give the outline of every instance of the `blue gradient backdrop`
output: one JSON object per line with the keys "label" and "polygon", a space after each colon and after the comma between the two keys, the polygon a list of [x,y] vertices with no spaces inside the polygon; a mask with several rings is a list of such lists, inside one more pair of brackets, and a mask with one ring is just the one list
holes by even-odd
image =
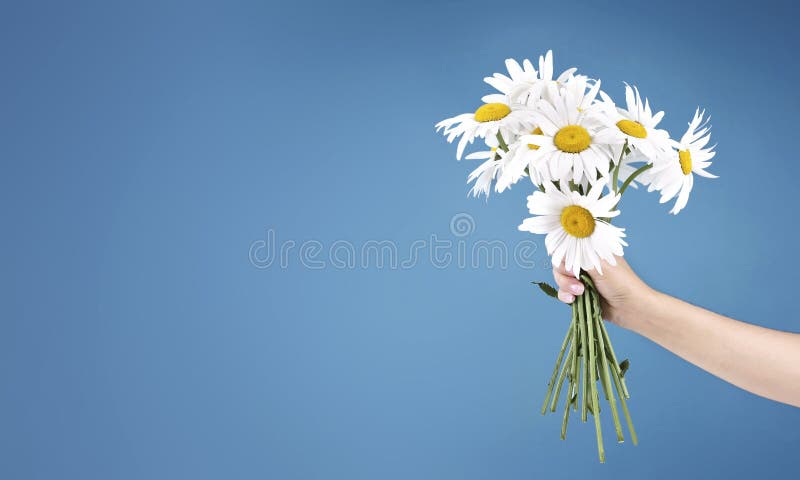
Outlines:
{"label": "blue gradient backdrop", "polygon": [[797,467],[792,452],[800,445],[800,411],[750,395],[714,378],[636,335],[611,327],[617,350],[631,358],[631,407],[642,444],[617,446],[607,434],[608,464],[597,464],[593,425],[572,423],[566,443],[558,440],[560,418],[537,413],[569,310],[534,293],[529,281],[550,278],[539,249],[539,268],[438,268],[423,260],[413,268],[304,268],[293,249],[287,267],[254,268],[249,259],[249,247],[274,228],[278,242],[391,240],[404,249],[432,234],[451,239],[449,219],[461,211],[472,215],[477,229],[467,240],[496,239],[513,244],[529,237],[515,229],[525,214],[525,184],[487,202],[466,197],[469,162],[456,163],[453,149],[432,128],[441,118],[472,109],[489,89],[480,79],[502,68],[504,58],[534,56],[552,47],[558,70],[574,65],[603,80],[606,90],[621,99],[623,80],[635,83],[666,115],[664,126],[679,134],[698,104],[711,112],[719,153],[712,169],[721,179],[699,181],[686,212],[671,218],[653,195],[635,191],[626,199],[620,224],[629,227],[629,260],[653,286],[717,311],[761,325],[798,331],[791,293],[797,267],[797,121],[798,35],[790,3],[632,2],[511,2],[244,3],[238,2],[5,2],[0,9],[0,183],[2,283],[0,307],[0,479],[347,478],[501,479],[562,478],[788,478]]}

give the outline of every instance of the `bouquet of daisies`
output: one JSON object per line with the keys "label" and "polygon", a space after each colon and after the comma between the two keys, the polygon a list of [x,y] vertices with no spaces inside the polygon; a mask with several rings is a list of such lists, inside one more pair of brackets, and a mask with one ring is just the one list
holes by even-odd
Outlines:
{"label": "bouquet of daisies", "polygon": [[[558,354],[541,412],[556,411],[563,397],[561,439],[565,438],[570,410],[579,411],[584,423],[590,413],[594,418],[600,462],[605,460],[600,421],[600,391],[609,404],[618,442],[625,441],[620,418],[624,416],[633,444],[638,442],[626,401],[631,398],[624,378],[629,361],[619,362],[603,320],[600,295],[586,271],[593,270],[602,275],[602,261],[615,266],[615,256],[623,256],[625,230],[611,223],[619,214],[618,205],[625,190],[638,183],[660,193],[661,204],[676,199],[670,213],[677,214],[686,206],[696,175],[716,178],[706,171],[715,153],[709,144],[710,128],[698,108],[685,133],[677,142],[664,130],[657,127],[665,113],[654,113],[646,97],[643,102],[637,88],[625,85],[625,106],[617,105],[601,88],[601,82],[576,73],[573,67],[554,78],[552,51],[539,58],[538,72],[527,58],[521,65],[513,59],[506,60],[507,75],[498,73],[483,80],[500,92],[484,96],[477,110],[444,120],[435,126],[452,142],[458,138],[457,159],[461,159],[467,146],[480,138],[486,147],[465,157],[483,162],[468,176],[474,196],[503,191],[527,177],[535,190],[526,203],[532,216],[523,220],[518,229],[545,236],[545,245],[554,265],[561,265],[585,283],[587,289],[572,303],[572,319]],[[535,281],[549,295],[556,296],[554,287]]]}

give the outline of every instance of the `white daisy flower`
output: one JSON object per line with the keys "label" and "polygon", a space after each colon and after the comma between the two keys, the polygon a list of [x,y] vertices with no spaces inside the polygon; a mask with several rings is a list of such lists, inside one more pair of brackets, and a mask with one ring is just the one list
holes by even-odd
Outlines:
{"label": "white daisy flower", "polygon": [[483,138],[494,137],[499,133],[505,138],[509,138],[523,131],[529,131],[532,126],[532,117],[530,108],[523,105],[512,104],[505,95],[495,95],[484,96],[485,103],[473,113],[467,113],[441,121],[436,126],[436,130],[444,129],[444,133],[447,137],[447,141],[451,142],[456,138],[461,136],[457,149],[457,159],[461,159],[466,145],[473,142],[475,138]]}
{"label": "white daisy flower", "polygon": [[494,73],[492,77],[485,77],[484,81],[503,94],[507,95],[511,100],[516,100],[521,91],[533,88],[538,84],[540,84],[538,74],[531,61],[527,59],[523,60],[522,67],[515,59],[506,59],[505,64],[508,72],[508,76],[500,73]]}
{"label": "white daisy flower", "polygon": [[714,146],[706,147],[710,139],[710,126],[706,126],[710,118],[703,121],[704,111],[701,112],[698,108],[686,132],[678,142],[673,142],[677,151],[673,150],[668,160],[662,165],[654,167],[647,177],[652,181],[648,191],[659,190],[661,194],[660,203],[666,203],[677,195],[677,200],[670,212],[672,214],[677,214],[686,206],[694,181],[694,174],[709,178],[719,178],[704,170],[711,165],[711,160],[715,155]]}
{"label": "white daisy flower", "polygon": [[620,143],[627,141],[628,145],[637,150],[649,159],[651,163],[660,158],[671,150],[669,135],[667,131],[655,128],[664,116],[663,110],[653,114],[647,99],[642,102],[638,89],[626,84],[625,93],[627,109],[617,107],[611,98],[603,92],[599,93],[603,100],[601,104],[607,113],[606,117],[609,121],[609,125],[617,128],[621,139]]}
{"label": "white daisy flower", "polygon": [[571,91],[572,95],[579,99],[577,107],[580,112],[592,108],[595,103],[596,98],[598,94],[605,95],[600,89],[600,80],[590,80],[587,76],[581,75],[577,75],[569,78],[563,85],[563,90]]}
{"label": "white daisy flower", "polygon": [[496,138],[491,137],[484,139],[488,150],[481,151],[468,154],[465,158],[468,160],[484,160],[468,177],[468,183],[475,182],[469,193],[476,197],[483,193],[488,199],[491,190],[493,181],[502,170],[504,163],[502,154],[503,150],[498,149],[498,142]]}
{"label": "white daisy flower", "polygon": [[466,159],[473,159],[486,158],[482,155],[486,153],[491,156],[472,172],[470,174],[468,178],[468,183],[475,182],[469,193],[476,197],[482,194],[488,198],[492,187],[492,184],[497,173],[500,163],[497,159],[496,148],[492,148],[489,152],[478,152],[468,155]]}
{"label": "white daisy flower", "polygon": [[600,82],[596,82],[589,91],[572,88],[565,88],[552,103],[545,100],[538,101],[534,113],[534,122],[543,133],[537,134],[521,135],[518,140],[521,144],[536,146],[535,155],[520,155],[512,159],[503,176],[510,175],[512,179],[502,179],[501,182],[513,183],[513,179],[519,177],[526,167],[530,170],[538,167],[540,175],[553,181],[572,181],[580,184],[585,177],[592,185],[608,175],[610,162],[618,160],[612,158],[610,146],[619,143],[619,135],[615,130],[608,126],[601,109],[592,106],[593,99],[599,90]]}
{"label": "white daisy flower", "polygon": [[[554,178],[555,174],[551,172],[548,163],[544,161],[545,157],[538,154],[539,146],[531,143],[517,142],[509,142],[509,152],[503,153],[503,157],[509,166],[508,174],[499,176],[497,184],[497,191],[502,192],[527,174],[535,185],[541,185],[544,180]],[[579,99],[578,107],[580,111],[591,109],[601,85],[597,82],[590,86],[588,76],[570,76],[561,88],[571,91],[574,96]],[[543,131],[538,126],[529,132],[532,135],[542,135]],[[557,90],[552,90],[551,95],[558,97]]]}
{"label": "white daisy flower", "polygon": [[[526,175],[526,172],[530,177],[532,182],[536,185],[542,184],[543,180],[551,178],[548,165],[543,161],[543,157],[537,154],[540,146],[519,141],[510,143],[508,152],[501,152],[504,163],[504,168],[500,169],[497,176],[497,192],[501,193]],[[543,133],[539,127],[532,129],[529,133],[533,135],[542,135]]]}
{"label": "white daisy flower", "polygon": [[561,190],[548,182],[545,186],[545,192],[537,191],[528,197],[528,208],[530,213],[537,216],[525,219],[518,228],[523,231],[540,234],[546,234],[545,245],[554,265],[560,265],[563,260],[567,270],[579,277],[581,269],[586,270],[595,269],[602,274],[601,259],[612,265],[616,265],[615,256],[623,256],[623,246],[628,246],[624,239],[624,229],[613,226],[606,220],[618,215],[619,211],[614,209],[620,197],[614,193],[601,197],[602,186],[594,186],[585,195],[566,189]]}
{"label": "white daisy flower", "polygon": [[494,73],[492,77],[485,77],[484,81],[506,95],[514,102],[526,103],[538,100],[548,85],[559,85],[567,81],[577,69],[571,68],[564,71],[553,81],[553,75],[554,71],[552,50],[548,50],[547,55],[539,57],[539,72],[537,72],[530,60],[525,59],[521,67],[516,60],[506,59],[506,66],[509,76],[499,73]]}

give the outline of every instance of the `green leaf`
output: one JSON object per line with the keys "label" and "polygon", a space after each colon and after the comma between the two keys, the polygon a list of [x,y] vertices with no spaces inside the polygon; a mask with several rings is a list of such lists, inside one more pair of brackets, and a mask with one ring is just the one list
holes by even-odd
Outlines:
{"label": "green leaf", "polygon": [[628,359],[624,359],[619,365],[620,371],[620,377],[623,378],[626,372],[629,368],[630,367],[630,363]]}
{"label": "green leaf", "polygon": [[545,282],[538,282],[534,281],[530,283],[537,285],[544,293],[553,298],[557,298],[557,290],[552,286]]}

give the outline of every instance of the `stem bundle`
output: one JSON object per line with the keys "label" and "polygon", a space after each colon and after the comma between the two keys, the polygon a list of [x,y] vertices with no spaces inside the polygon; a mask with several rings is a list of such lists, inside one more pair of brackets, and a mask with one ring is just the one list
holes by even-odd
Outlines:
{"label": "stem bundle", "polygon": [[571,408],[577,411],[578,405],[579,389],[581,393],[580,404],[582,421],[586,422],[590,413],[594,418],[599,458],[601,463],[605,461],[605,457],[600,420],[600,411],[598,381],[610,407],[618,443],[624,442],[624,437],[618,409],[617,399],[622,410],[634,445],[639,444],[626,402],[630,397],[624,378],[624,373],[616,356],[602,318],[599,293],[588,275],[582,273],[581,277],[586,287],[584,293],[576,298],[572,305],[572,319],[555,364],[541,412],[544,415],[548,409],[552,412],[556,411],[561,392],[566,384],[566,391],[561,432],[561,438],[566,439],[566,430]]}

